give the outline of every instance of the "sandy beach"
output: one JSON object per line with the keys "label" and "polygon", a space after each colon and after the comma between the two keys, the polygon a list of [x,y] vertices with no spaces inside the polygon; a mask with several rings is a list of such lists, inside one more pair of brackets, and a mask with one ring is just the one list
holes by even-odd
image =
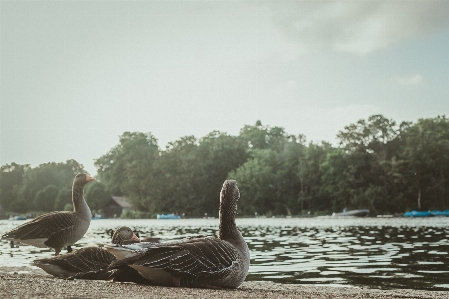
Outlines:
{"label": "sandy beach", "polygon": [[124,298],[226,298],[230,299],[235,298],[448,298],[449,292],[436,291],[396,290],[385,290],[321,286],[306,286],[287,284],[280,284],[265,282],[246,282],[237,289],[220,289],[216,290],[206,289],[157,287],[127,283],[117,283],[106,281],[74,280],[65,280],[55,278],[41,270],[24,267],[17,268],[7,267],[0,267],[0,298]]}

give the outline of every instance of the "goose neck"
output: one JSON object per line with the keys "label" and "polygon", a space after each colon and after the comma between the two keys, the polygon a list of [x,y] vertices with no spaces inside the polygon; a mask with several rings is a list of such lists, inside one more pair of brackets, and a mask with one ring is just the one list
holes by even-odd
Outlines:
{"label": "goose neck", "polygon": [[74,209],[74,212],[76,212],[82,209],[84,209],[85,203],[83,196],[84,186],[73,185],[72,190],[72,201]]}
{"label": "goose neck", "polygon": [[236,233],[237,229],[235,221],[235,216],[236,212],[235,208],[232,207],[228,205],[221,205],[220,209],[219,218],[219,238],[225,240],[231,237]]}

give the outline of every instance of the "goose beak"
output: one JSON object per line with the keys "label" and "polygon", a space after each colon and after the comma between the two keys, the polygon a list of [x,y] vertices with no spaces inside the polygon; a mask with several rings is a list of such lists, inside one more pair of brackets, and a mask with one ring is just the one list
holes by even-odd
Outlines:
{"label": "goose beak", "polygon": [[86,181],[89,182],[96,180],[95,178],[88,175],[86,175]]}
{"label": "goose beak", "polygon": [[139,238],[140,237],[135,236],[137,235],[133,233],[133,237],[132,235],[131,240],[136,241],[134,242],[140,243],[141,242]]}

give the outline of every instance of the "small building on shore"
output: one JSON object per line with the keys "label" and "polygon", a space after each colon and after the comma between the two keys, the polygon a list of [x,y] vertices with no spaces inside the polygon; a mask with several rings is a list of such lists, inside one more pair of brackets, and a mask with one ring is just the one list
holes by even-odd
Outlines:
{"label": "small building on shore", "polygon": [[104,216],[108,218],[119,218],[121,214],[127,211],[132,210],[132,205],[129,201],[128,198],[124,197],[112,196],[111,198],[102,208]]}

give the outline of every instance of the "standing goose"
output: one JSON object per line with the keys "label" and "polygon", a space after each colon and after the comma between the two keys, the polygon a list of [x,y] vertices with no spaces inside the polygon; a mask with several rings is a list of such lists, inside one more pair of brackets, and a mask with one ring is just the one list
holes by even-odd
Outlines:
{"label": "standing goose", "polygon": [[[109,278],[115,272],[107,269],[112,262],[117,261],[115,257],[105,249],[100,247],[86,247],[72,252],[70,253],[49,258],[34,260],[33,265],[41,268],[46,272],[56,277],[65,278],[74,278],[87,279],[104,280]],[[140,242],[140,240],[129,227],[121,227],[115,231],[112,241],[115,244],[127,242],[131,243]],[[135,273],[142,280],[143,278],[137,273]],[[131,274],[128,270],[128,276]],[[130,269],[133,273],[134,269]]]}
{"label": "standing goose", "polygon": [[68,252],[72,251],[71,246],[83,237],[89,227],[92,217],[91,212],[83,196],[84,185],[96,179],[86,174],[77,174],[74,179],[72,189],[72,199],[74,210],[73,212],[65,211],[59,211],[47,213],[40,216],[31,221],[19,226],[2,236],[2,239],[23,243],[39,247],[49,247],[55,249],[55,256],[59,255],[60,251],[67,246]]}
{"label": "standing goose", "polygon": [[241,285],[247,276],[250,260],[250,254],[246,243],[236,226],[235,218],[239,193],[236,182],[232,180],[226,180],[223,185],[220,198],[220,219],[218,237],[203,237],[191,238],[175,242],[147,245],[143,243],[139,246],[134,245],[126,246],[117,246],[105,245],[106,249],[117,257],[119,261],[112,264],[111,268],[128,265],[135,269],[154,285],[192,287],[206,287],[215,288],[220,287],[235,288]]}

